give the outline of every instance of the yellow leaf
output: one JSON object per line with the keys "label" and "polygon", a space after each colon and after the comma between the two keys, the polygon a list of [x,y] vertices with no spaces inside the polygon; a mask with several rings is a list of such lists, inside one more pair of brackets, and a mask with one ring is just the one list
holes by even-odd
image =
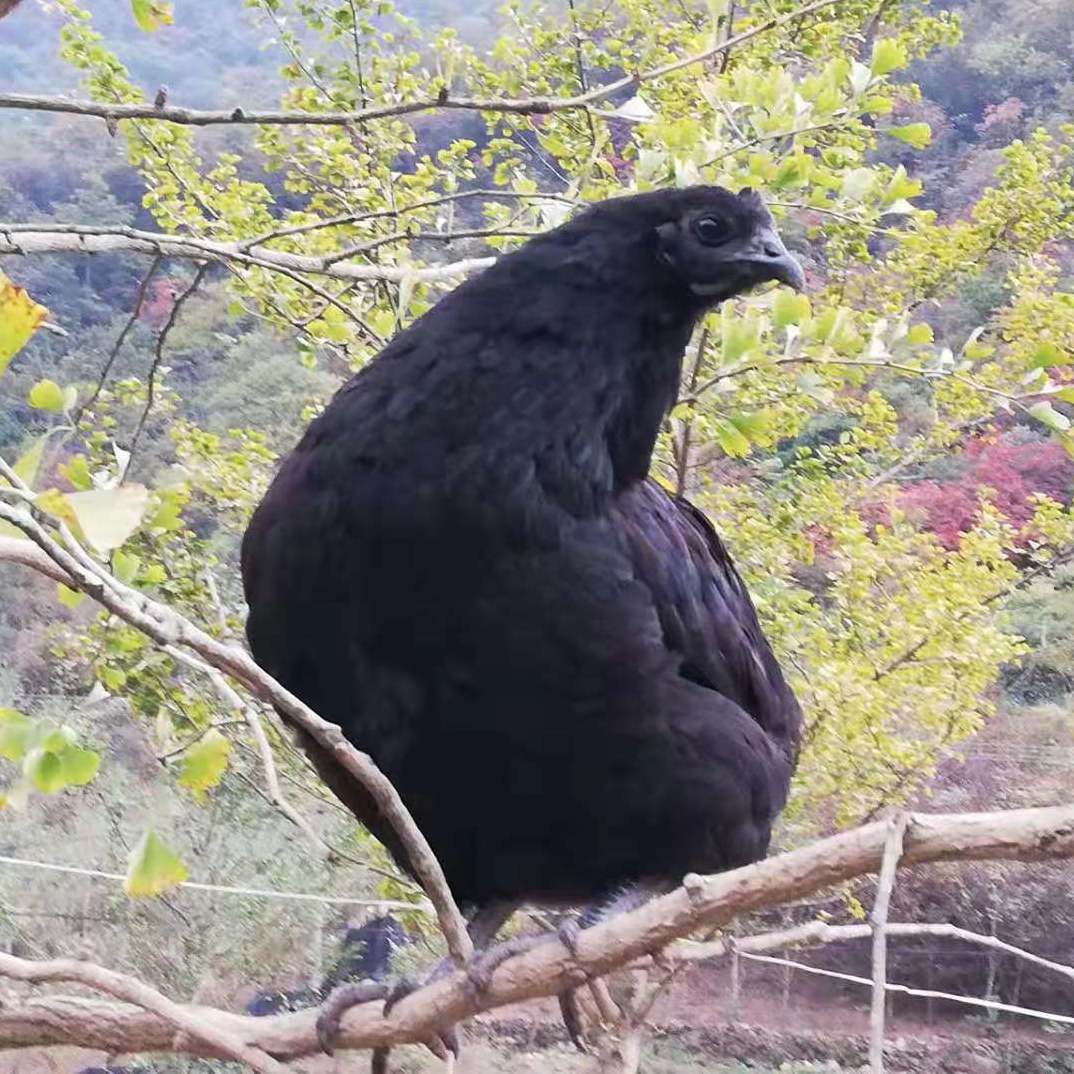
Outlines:
{"label": "yellow leaf", "polygon": [[56,413],[63,411],[65,399],[63,390],[52,380],[45,379],[35,383],[28,396],[28,401],[31,407]]}
{"label": "yellow leaf", "polygon": [[148,490],[142,485],[127,485],[111,489],[95,489],[70,493],[65,498],[77,519],[81,531],[98,552],[107,553],[121,546],[140,525],[148,502]]}
{"label": "yellow leaf", "polygon": [[175,854],[163,844],[151,829],[147,829],[129,857],[128,866],[124,887],[128,895],[139,897],[151,897],[159,895],[173,888],[187,879],[188,871]]}
{"label": "yellow leaf", "polygon": [[17,287],[0,270],[0,374],[47,316],[47,309],[32,300],[25,290]]}
{"label": "yellow leaf", "polygon": [[181,765],[179,780],[180,784],[194,791],[205,791],[217,785],[226,769],[231,742],[216,729],[211,729],[185,753]]}

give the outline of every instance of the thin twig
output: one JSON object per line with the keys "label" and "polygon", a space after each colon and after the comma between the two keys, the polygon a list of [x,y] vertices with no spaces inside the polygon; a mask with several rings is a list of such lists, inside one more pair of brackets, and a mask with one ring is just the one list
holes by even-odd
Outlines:
{"label": "thin twig", "polygon": [[79,406],[72,418],[72,424],[77,428],[85,411],[97,401],[113,365],[129,332],[139,317],[149,283],[162,261],[162,255],[157,255],[152,260],[149,268],[138,286],[133,310],[116,340],[98,377],[94,390],[84,403]]}
{"label": "thin twig", "polygon": [[155,401],[156,378],[162,362],[165,342],[177,320],[182,307],[198,288],[209,270],[209,263],[205,262],[199,266],[192,281],[186,289],[175,299],[166,322],[157,336],[154,356],[148,373],[146,402],[129,444],[129,457],[123,473],[123,478],[130,473],[138,443]]}
{"label": "thin twig", "polygon": [[445,93],[423,99],[349,111],[308,112],[279,110],[248,110],[240,106],[227,110],[201,110],[167,106],[158,110],[152,103],[114,104],[26,94],[0,94],[0,108],[66,113],[101,118],[111,122],[139,119],[198,126],[238,124],[287,125],[359,125],[382,119],[430,111],[461,110],[530,115],[583,109],[620,92],[702,63],[767,32],[845,2],[847,0],[816,0],[812,3],[772,18],[735,36],[699,52],[635,74],[628,75],[573,97],[536,96],[518,99],[452,97]]}

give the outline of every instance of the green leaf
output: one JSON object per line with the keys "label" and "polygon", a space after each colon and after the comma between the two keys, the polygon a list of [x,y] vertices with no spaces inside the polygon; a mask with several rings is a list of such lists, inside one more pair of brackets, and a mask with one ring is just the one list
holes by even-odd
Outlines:
{"label": "green leaf", "polygon": [[876,182],[877,175],[867,167],[850,170],[845,176],[840,191],[840,198],[860,203]]}
{"label": "green leaf", "polygon": [[125,685],[126,681],[126,674],[120,670],[104,665],[98,667],[98,676],[102,684],[111,692],[117,691]]}
{"label": "green leaf", "polygon": [[930,343],[934,341],[934,336],[930,325],[923,323],[919,323],[910,327],[907,333],[907,342],[914,345],[922,345]]}
{"label": "green leaf", "polygon": [[164,568],[159,564],[152,564],[143,572],[140,580],[143,584],[150,585],[158,585],[167,579],[168,575]]}
{"label": "green leaf", "polygon": [[59,757],[63,779],[66,785],[82,786],[87,784],[94,779],[99,769],[100,757],[95,751],[77,746],[72,746],[60,753]]}
{"label": "green leaf", "polygon": [[16,287],[0,270],[0,374],[2,374],[13,357],[21,349],[44,320],[48,312],[46,308],[33,301],[24,289]]}
{"label": "green leaf", "polygon": [[772,315],[774,324],[779,328],[784,328],[790,325],[799,325],[810,316],[811,309],[808,297],[803,294],[796,293],[787,288],[779,288],[774,295],[772,305]]}
{"label": "green leaf", "polygon": [[121,546],[135,531],[142,521],[148,502],[148,491],[144,486],[131,484],[109,489],[96,489],[71,493],[65,497],[77,519],[84,535],[98,552],[107,553]]}
{"label": "green leaf", "polygon": [[732,303],[728,302],[723,305],[721,312],[721,362],[726,365],[732,363],[759,343],[760,325],[756,318],[737,315]]}
{"label": "green leaf", "polygon": [[161,842],[152,829],[147,829],[137,845],[130,854],[124,888],[128,895],[139,897],[151,897],[159,895],[173,888],[187,879],[188,871],[175,854]]}
{"label": "green leaf", "polygon": [[76,490],[88,490],[92,488],[92,480],[89,472],[87,459],[85,455],[79,454],[70,459],[68,463],[59,465],[59,471]]}
{"label": "green leaf", "polygon": [[748,439],[743,433],[732,421],[725,419],[716,419],[715,428],[717,442],[722,450],[728,455],[734,457],[741,457],[750,453],[750,444]]}
{"label": "green leaf", "polygon": [[72,609],[78,606],[85,598],[85,594],[71,589],[62,583],[57,583],[57,597],[61,604],[68,608]]}
{"label": "green leaf", "polygon": [[36,728],[34,722],[17,711],[0,707],[0,757],[15,761],[20,760],[32,743]]}
{"label": "green leaf", "polygon": [[1055,343],[1046,340],[1038,343],[1032,354],[1031,365],[1044,368],[1053,366],[1070,365],[1072,359],[1070,354],[1064,353]]}
{"label": "green leaf", "polygon": [[53,487],[38,495],[34,501],[35,506],[65,523],[69,526],[77,538],[83,536],[78,518],[66,496]]}
{"label": "green leaf", "polygon": [[77,743],[77,738],[72,730],[66,726],[58,727],[50,721],[43,721],[37,725],[35,740],[36,746],[50,753],[59,753]]}
{"label": "green leaf", "polygon": [[53,793],[63,788],[65,784],[61,763],[57,754],[38,747],[30,750],[26,755],[23,762],[23,773],[32,783],[37,790],[43,793]]}
{"label": "green leaf", "polygon": [[873,77],[879,77],[906,66],[909,59],[906,48],[899,42],[891,38],[886,38],[875,41],[870,66]]}
{"label": "green leaf", "polygon": [[112,559],[112,572],[119,581],[128,585],[136,576],[141,565],[141,559],[135,555],[118,549],[113,552]]}
{"label": "green leaf", "polygon": [[64,394],[62,389],[52,380],[45,379],[37,382],[29,392],[28,399],[30,406],[36,409],[59,413],[63,411],[64,405]]}
{"label": "green leaf", "polygon": [[930,125],[924,121],[903,126],[885,129],[883,133],[896,138],[910,145],[916,149],[923,149],[929,145],[932,137],[932,133]]}
{"label": "green leaf", "polygon": [[179,783],[193,791],[205,791],[219,783],[226,768],[231,745],[227,738],[215,729],[211,729],[184,754],[180,768]]}
{"label": "green leaf", "polygon": [[170,25],[173,21],[173,7],[171,3],[162,2],[162,0],[131,0],[132,13],[139,28],[148,33],[154,32],[162,25]]}
{"label": "green leaf", "polygon": [[21,480],[27,485],[32,487],[36,480],[48,438],[47,433],[37,438],[26,452],[14,463],[13,468]]}
{"label": "green leaf", "polygon": [[1055,410],[1049,401],[1041,401],[1031,405],[1028,409],[1030,414],[1049,428],[1060,433],[1065,432],[1070,429],[1071,423],[1067,417]]}

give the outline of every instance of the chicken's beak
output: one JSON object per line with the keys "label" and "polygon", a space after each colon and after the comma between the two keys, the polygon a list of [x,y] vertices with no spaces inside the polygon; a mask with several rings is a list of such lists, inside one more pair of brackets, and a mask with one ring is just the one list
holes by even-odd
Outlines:
{"label": "chicken's beak", "polygon": [[774,228],[762,227],[755,232],[750,241],[736,252],[733,260],[748,266],[750,274],[758,278],[758,282],[768,279],[779,281],[799,292],[805,289],[805,274],[799,262],[790,253]]}

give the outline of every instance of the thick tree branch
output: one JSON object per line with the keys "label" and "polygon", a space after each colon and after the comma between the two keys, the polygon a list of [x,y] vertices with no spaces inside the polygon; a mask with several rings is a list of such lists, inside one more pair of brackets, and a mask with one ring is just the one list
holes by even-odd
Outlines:
{"label": "thick tree branch", "polygon": [[[386,1019],[378,1002],[355,1008],[344,1017],[339,1047],[370,1048],[425,1041],[433,1031],[485,1010],[552,994],[641,959],[698,929],[724,926],[743,913],[783,904],[832,885],[879,869],[892,830],[887,822],[876,822],[730,873],[706,877],[689,875],[678,889],[631,912],[608,919],[580,934],[575,957],[554,939],[509,959],[494,971],[488,990],[478,995],[459,971],[401,1000]],[[1074,857],[1074,803],[1054,807],[975,814],[911,814],[907,819],[901,863],[905,865],[948,860],[1059,860]],[[176,1043],[173,1025],[141,1011],[67,997],[31,998],[19,1006],[0,1010],[0,1047],[75,1044],[119,1052],[142,1050],[182,1051],[204,1055],[221,1054],[197,1039]],[[284,1061],[316,1053],[315,1010],[258,1019],[192,1006],[202,1026],[214,1026]],[[739,940],[745,952],[750,941]]]}
{"label": "thick tree branch", "polygon": [[79,983],[135,1005],[157,1016],[170,1026],[177,1047],[189,1035],[199,1046],[212,1048],[215,1052],[245,1064],[261,1074],[286,1074],[286,1068],[261,1049],[247,1043],[238,1035],[210,1022],[202,1021],[193,1009],[173,1001],[143,982],[88,962],[70,959],[31,961],[0,952],[0,975],[17,980],[38,983],[62,981]]}
{"label": "thick tree branch", "polygon": [[308,112],[275,110],[248,110],[241,107],[221,110],[201,110],[169,106],[157,109],[151,102],[136,104],[114,104],[26,94],[0,94],[0,108],[81,115],[100,118],[112,123],[126,119],[163,121],[194,126],[241,124],[283,125],[360,125],[382,119],[431,111],[460,110],[529,115],[585,109],[620,92],[702,63],[715,56],[727,53],[754,37],[839,4],[847,0],[816,0],[792,11],[777,16],[702,51],[614,81],[571,97],[536,96],[520,99],[452,97],[446,89],[434,97],[349,111]]}

